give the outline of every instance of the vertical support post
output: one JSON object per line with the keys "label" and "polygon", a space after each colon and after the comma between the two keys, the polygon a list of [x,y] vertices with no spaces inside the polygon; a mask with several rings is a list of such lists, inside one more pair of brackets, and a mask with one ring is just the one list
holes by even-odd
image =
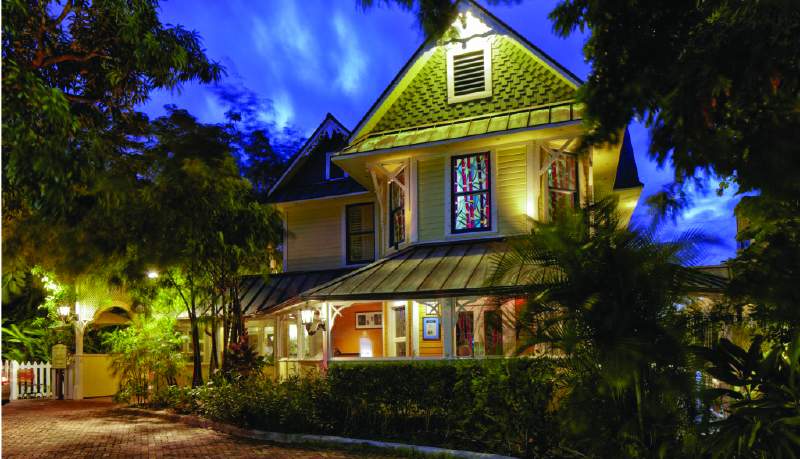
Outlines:
{"label": "vertical support post", "polygon": [[73,399],[78,400],[83,400],[83,382],[84,378],[82,361],[83,357],[83,341],[85,324],[83,324],[79,321],[75,321],[75,350],[76,350],[74,358],[74,384]]}
{"label": "vertical support post", "polygon": [[321,307],[321,313],[324,314],[324,330],[322,330],[323,336],[322,344],[323,348],[322,352],[323,358],[322,366],[325,371],[329,368],[329,364],[331,357],[331,323],[330,315],[331,315],[330,307],[328,302],[324,302]]}
{"label": "vertical support post", "polygon": [[450,358],[454,356],[453,349],[454,323],[453,319],[454,303],[454,298],[449,297],[444,299],[441,305],[442,324],[443,344],[443,356],[446,358]]}
{"label": "vertical support post", "polygon": [[18,376],[18,372],[19,364],[15,361],[10,361],[10,382],[9,380],[10,387],[10,400],[17,400],[19,395]]}

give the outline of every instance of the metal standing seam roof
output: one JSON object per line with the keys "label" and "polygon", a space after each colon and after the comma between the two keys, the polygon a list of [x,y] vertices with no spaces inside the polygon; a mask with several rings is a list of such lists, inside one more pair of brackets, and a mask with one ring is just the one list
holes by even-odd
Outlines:
{"label": "metal standing seam roof", "polygon": [[462,119],[399,130],[371,133],[355,141],[344,149],[341,154],[372,151],[482,135],[494,132],[507,131],[555,124],[582,119],[584,108],[583,104],[572,102],[560,103],[534,107],[502,113],[488,114],[469,119]]}
{"label": "metal standing seam roof", "polygon": [[285,303],[295,300],[299,294],[351,272],[352,268],[298,272],[293,272],[274,274],[266,278],[260,275],[246,276],[240,281],[240,299],[243,310],[250,314],[262,314]]}
{"label": "metal standing seam roof", "polygon": [[[409,299],[426,299],[457,296],[520,295],[530,292],[531,286],[526,284],[538,268],[528,266],[508,273],[501,279],[491,279],[496,263],[509,248],[505,238],[494,238],[417,244],[356,270],[344,269],[321,271],[287,273],[270,276],[266,283],[262,277],[253,276],[243,280],[242,306],[246,310],[255,310],[259,314],[270,313],[299,302],[310,300],[324,301],[333,300],[343,301]],[[698,293],[718,293],[725,289],[729,279],[707,268],[693,268],[686,279],[688,291]]]}
{"label": "metal standing seam roof", "polygon": [[[354,300],[424,299],[453,296],[471,296],[524,294],[530,291],[531,286],[525,284],[531,280],[548,274],[531,271],[539,268],[528,266],[506,274],[502,279],[491,279],[497,261],[508,249],[508,243],[502,238],[418,244],[298,295],[301,300]],[[688,291],[698,293],[713,293],[723,291],[728,283],[728,279],[706,269],[694,268],[690,272],[686,287]]]}
{"label": "metal standing seam roof", "polygon": [[368,299],[372,300],[391,299],[422,299],[449,296],[495,295],[500,294],[523,293],[528,287],[518,283],[521,272],[512,272],[493,283],[489,283],[495,260],[507,250],[507,244],[501,239],[482,239],[452,242],[418,244],[299,295],[303,300],[351,300]]}

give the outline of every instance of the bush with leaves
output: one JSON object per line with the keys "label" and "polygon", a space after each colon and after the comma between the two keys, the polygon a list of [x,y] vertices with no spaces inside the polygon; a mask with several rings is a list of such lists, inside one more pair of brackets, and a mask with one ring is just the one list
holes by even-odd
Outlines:
{"label": "bush with leaves", "polygon": [[497,452],[528,457],[540,457],[553,452],[558,434],[553,402],[555,373],[552,361],[526,358],[452,362],[416,362],[346,363],[333,365],[325,376],[311,375],[289,378],[278,383],[257,373],[235,381],[217,377],[213,382],[192,390],[169,388],[153,398],[160,406],[169,405],[181,412],[189,409],[210,419],[275,432],[330,434]]}
{"label": "bush with leaves", "polygon": [[238,342],[230,343],[225,351],[223,373],[227,379],[240,379],[249,377],[252,374],[259,374],[265,365],[265,359],[257,353],[253,346],[250,345],[246,328],[243,333],[239,338]]}
{"label": "bush with leaves", "polygon": [[796,458],[800,449],[800,333],[791,344],[773,344],[765,355],[762,351],[764,338],[757,335],[747,351],[724,338],[711,348],[697,347],[694,351],[707,363],[706,372],[728,387],[707,389],[704,393],[706,400],[722,400],[729,403],[730,416],[710,424],[711,437],[706,444],[706,452],[715,457],[758,458]]}
{"label": "bush with leaves", "polygon": [[110,347],[112,360],[111,367],[114,373],[121,378],[120,389],[116,398],[121,401],[141,404],[148,400],[152,386],[156,389],[176,384],[176,377],[184,365],[184,355],[180,352],[183,338],[175,329],[175,320],[169,317],[153,318],[140,316],[134,319],[130,327],[118,330],[109,335],[107,339]]}

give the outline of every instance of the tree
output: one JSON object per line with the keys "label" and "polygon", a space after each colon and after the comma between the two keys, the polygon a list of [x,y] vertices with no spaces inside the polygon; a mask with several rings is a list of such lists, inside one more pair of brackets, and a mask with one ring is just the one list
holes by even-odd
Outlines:
{"label": "tree", "polygon": [[268,247],[277,243],[282,232],[279,219],[274,208],[256,203],[250,183],[240,175],[236,160],[233,155],[230,136],[224,126],[200,123],[186,111],[168,107],[169,114],[154,121],[144,156],[149,165],[144,184],[139,193],[143,215],[137,220],[140,224],[135,230],[142,237],[137,261],[128,268],[133,273],[146,271],[148,265],[158,267],[166,284],[175,290],[187,313],[190,321],[194,371],[192,382],[194,386],[202,384],[199,321],[232,285],[238,285],[238,276],[245,270],[263,266],[268,263]]}
{"label": "tree", "polygon": [[565,370],[567,398],[563,403],[563,419],[574,448],[603,457],[645,457],[648,451],[669,451],[675,454],[683,447],[678,440],[690,431],[693,384],[684,343],[686,325],[677,306],[687,298],[686,283],[690,271],[682,265],[693,260],[702,237],[691,233],[672,243],[658,243],[652,231],[623,229],[616,211],[617,199],[605,198],[587,208],[574,212],[566,210],[549,223],[537,223],[530,234],[509,241],[509,251],[495,261],[494,279],[501,279],[510,272],[521,272],[520,284],[529,286],[529,293],[523,313],[517,319],[521,338],[520,353],[538,345],[547,345],[556,356],[563,356],[562,363]]}
{"label": "tree", "polygon": [[177,89],[187,81],[213,82],[219,79],[224,70],[205,56],[198,35],[179,26],[163,26],[157,17],[157,0],[115,0],[100,2],[85,0],[12,0],[3,2],[3,106],[2,125],[4,273],[26,270],[37,263],[62,275],[87,273],[110,260],[125,256],[128,248],[126,210],[132,202],[141,158],[132,151],[137,136],[146,132],[147,119],[135,109],[154,89]]}

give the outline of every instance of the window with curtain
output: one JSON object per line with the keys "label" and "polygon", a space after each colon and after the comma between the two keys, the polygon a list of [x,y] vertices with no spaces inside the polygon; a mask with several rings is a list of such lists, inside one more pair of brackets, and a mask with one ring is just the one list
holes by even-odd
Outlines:
{"label": "window with curtain", "polygon": [[503,347],[502,312],[499,310],[488,310],[484,312],[484,329],[485,351],[485,355],[490,356],[499,356],[503,355]]}
{"label": "window with curtain", "polygon": [[456,328],[456,355],[459,357],[470,357],[474,355],[474,315],[473,311],[459,311],[457,315]]}
{"label": "window with curtain", "polygon": [[560,153],[556,159],[552,163],[548,169],[547,175],[549,195],[549,213],[552,218],[565,209],[573,209],[578,207],[579,200],[578,185],[578,161],[576,155],[568,153]]}
{"label": "window with curtain", "polygon": [[456,233],[463,233],[477,231],[486,231],[491,229],[491,205],[489,152],[451,157],[451,232]]}
{"label": "window with curtain", "polygon": [[374,205],[370,203],[348,205],[346,208],[346,260],[347,264],[358,264],[372,262],[375,258],[375,239],[374,216]]}
{"label": "window with curtain", "polygon": [[389,194],[388,198],[389,204],[389,245],[396,248],[405,241],[405,198],[403,188],[406,182],[405,175],[405,169],[396,175],[389,185]]}

